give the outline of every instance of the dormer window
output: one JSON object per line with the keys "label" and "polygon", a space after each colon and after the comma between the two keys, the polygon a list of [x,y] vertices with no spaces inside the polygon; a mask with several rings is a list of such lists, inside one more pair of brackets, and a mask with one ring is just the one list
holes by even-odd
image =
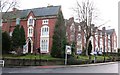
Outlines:
{"label": "dormer window", "polygon": [[34,26],[34,19],[31,15],[28,20],[28,26]]}
{"label": "dormer window", "polygon": [[20,18],[17,18],[16,21],[16,25],[20,25]]}
{"label": "dormer window", "polygon": [[29,25],[32,25],[33,23],[33,19],[29,19]]}
{"label": "dormer window", "polygon": [[43,24],[48,24],[49,22],[49,20],[47,18],[46,20],[42,20],[42,24],[45,25]]}

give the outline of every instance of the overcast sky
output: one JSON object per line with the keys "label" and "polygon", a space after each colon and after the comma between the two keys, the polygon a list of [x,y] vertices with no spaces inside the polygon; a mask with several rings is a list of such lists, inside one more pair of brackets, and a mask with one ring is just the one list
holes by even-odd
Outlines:
{"label": "overcast sky", "polygon": [[[117,30],[118,26],[118,1],[120,1],[120,0],[91,0],[94,2],[94,6],[95,6],[97,10],[96,10],[98,14],[96,15],[100,16],[95,20],[95,24],[98,26],[105,23],[106,22],[107,22],[104,26],[110,29],[113,28],[115,28],[117,33],[118,29]],[[75,12],[73,12],[72,7],[73,9],[76,5],[76,1],[78,0],[20,0],[19,3],[20,1],[19,9],[27,9],[41,7],[45,7],[49,5],[55,5],[53,6],[60,5],[62,6],[62,11],[65,19],[69,19],[71,17],[75,17]],[[79,0],[77,1],[81,2],[84,0]]]}

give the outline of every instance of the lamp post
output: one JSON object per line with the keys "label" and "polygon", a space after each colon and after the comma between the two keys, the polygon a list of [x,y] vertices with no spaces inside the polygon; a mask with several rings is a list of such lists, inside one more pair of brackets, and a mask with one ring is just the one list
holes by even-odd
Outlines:
{"label": "lamp post", "polygon": [[39,54],[39,60],[40,60],[39,64],[41,65],[41,48],[38,48]]}

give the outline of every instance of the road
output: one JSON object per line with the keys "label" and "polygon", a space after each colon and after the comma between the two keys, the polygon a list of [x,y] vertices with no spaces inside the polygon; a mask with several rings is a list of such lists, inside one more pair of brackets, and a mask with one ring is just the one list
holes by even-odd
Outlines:
{"label": "road", "polygon": [[61,66],[55,67],[45,66],[43,67],[39,66],[29,67],[15,68],[2,68],[2,72],[5,73],[118,73],[118,62],[116,62],[114,63],[107,64],[101,65],[95,65],[81,66],[74,66],[60,67]]}

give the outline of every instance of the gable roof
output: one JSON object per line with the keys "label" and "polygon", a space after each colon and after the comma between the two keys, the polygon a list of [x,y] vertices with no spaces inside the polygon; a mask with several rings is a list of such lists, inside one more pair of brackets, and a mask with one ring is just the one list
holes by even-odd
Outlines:
{"label": "gable roof", "polygon": [[[3,19],[8,17],[8,16],[12,19],[17,18],[18,17],[22,19],[22,18],[26,18],[31,11],[33,12],[36,17],[50,16],[56,16],[58,13],[61,7],[62,6],[49,6],[47,7],[37,8],[29,9],[21,10],[17,10],[15,13],[11,12],[7,12],[4,16],[3,14]],[[4,15],[4,12],[3,13]]]}

